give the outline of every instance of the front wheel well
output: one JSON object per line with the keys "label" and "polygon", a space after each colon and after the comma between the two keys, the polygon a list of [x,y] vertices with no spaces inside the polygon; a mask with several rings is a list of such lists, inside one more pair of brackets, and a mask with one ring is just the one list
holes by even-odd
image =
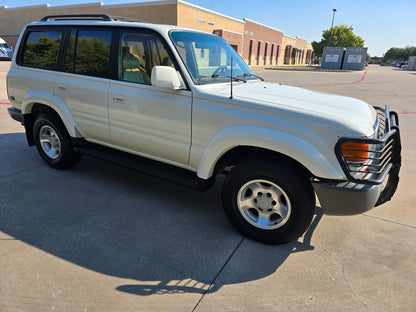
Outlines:
{"label": "front wheel well", "polygon": [[238,163],[247,160],[247,159],[264,160],[282,163],[295,170],[304,177],[308,179],[312,178],[313,174],[305,167],[300,163],[294,159],[286,155],[279,152],[258,147],[248,146],[240,146],[227,151],[217,162],[214,171],[214,175],[224,172],[226,168],[235,166]]}

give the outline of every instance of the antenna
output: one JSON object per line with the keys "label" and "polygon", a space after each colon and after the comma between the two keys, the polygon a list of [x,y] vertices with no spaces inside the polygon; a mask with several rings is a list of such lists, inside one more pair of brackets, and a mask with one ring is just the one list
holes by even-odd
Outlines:
{"label": "antenna", "polygon": [[231,55],[231,71],[230,76],[231,88],[231,92],[230,99],[233,99],[233,58]]}

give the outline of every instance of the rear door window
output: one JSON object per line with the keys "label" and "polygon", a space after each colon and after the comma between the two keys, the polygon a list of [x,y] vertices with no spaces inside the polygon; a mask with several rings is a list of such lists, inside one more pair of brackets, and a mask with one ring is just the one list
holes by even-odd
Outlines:
{"label": "rear door window", "polygon": [[78,31],[72,31],[69,38],[64,64],[64,71],[84,75],[106,78],[110,78],[110,55],[112,31],[110,30],[80,30]]}

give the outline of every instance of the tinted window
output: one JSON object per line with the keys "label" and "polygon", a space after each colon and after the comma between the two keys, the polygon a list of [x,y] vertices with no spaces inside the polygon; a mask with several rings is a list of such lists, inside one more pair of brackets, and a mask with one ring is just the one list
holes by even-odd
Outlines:
{"label": "tinted window", "polygon": [[163,42],[156,35],[128,32],[121,32],[120,37],[118,70],[119,72],[119,79],[125,81],[147,84],[151,84],[151,73],[153,66],[174,66],[167,49]]}
{"label": "tinted window", "polygon": [[62,40],[62,32],[58,31],[31,31],[26,38],[26,41],[23,53],[23,64],[27,66],[49,69],[54,69],[56,66],[59,51]]}
{"label": "tinted window", "polygon": [[74,65],[75,65],[74,61],[75,49],[76,31],[74,30],[73,30],[70,35],[68,40],[65,58],[64,65],[64,71],[67,72],[74,73]]}
{"label": "tinted window", "polygon": [[109,78],[110,51],[112,31],[107,30],[81,30],[76,33],[75,31],[71,33],[69,40],[65,59],[64,68],[65,72],[72,72],[78,74],[98,77]]}

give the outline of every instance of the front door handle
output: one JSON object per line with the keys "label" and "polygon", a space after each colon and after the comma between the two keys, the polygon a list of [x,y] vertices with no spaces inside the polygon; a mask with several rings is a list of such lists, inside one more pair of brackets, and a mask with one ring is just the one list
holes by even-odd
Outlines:
{"label": "front door handle", "polygon": [[118,103],[125,103],[126,100],[125,97],[121,96],[113,96],[113,102]]}

